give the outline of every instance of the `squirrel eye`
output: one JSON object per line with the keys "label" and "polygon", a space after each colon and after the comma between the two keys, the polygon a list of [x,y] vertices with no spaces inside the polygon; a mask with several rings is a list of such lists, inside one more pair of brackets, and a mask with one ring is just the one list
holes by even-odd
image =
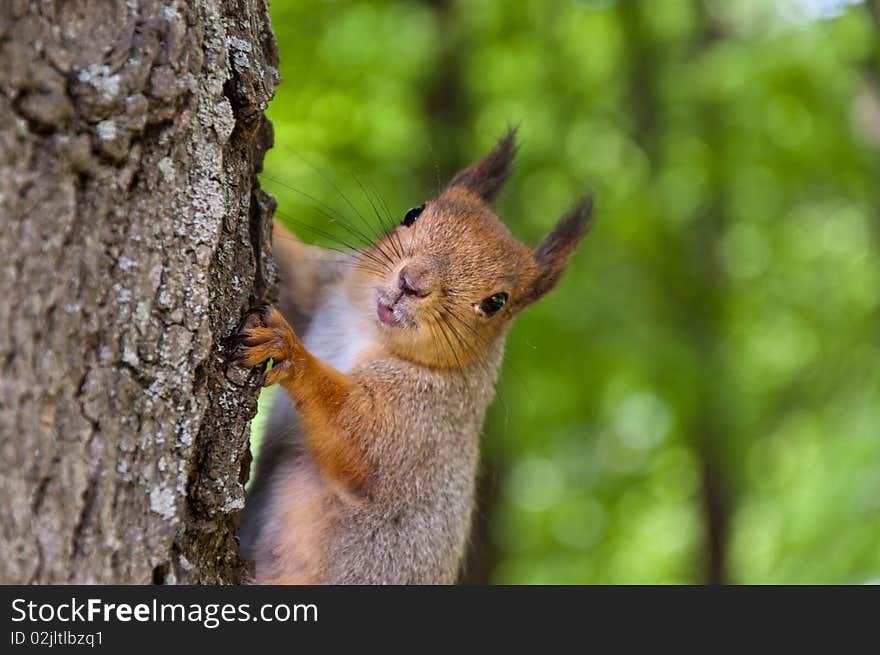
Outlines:
{"label": "squirrel eye", "polygon": [[416,220],[425,208],[425,204],[420,205],[420,206],[412,208],[407,211],[401,225],[408,227],[412,225]]}
{"label": "squirrel eye", "polygon": [[508,299],[508,294],[504,292],[500,292],[484,299],[480,304],[480,309],[484,312],[487,317],[490,317],[499,311],[504,305]]}

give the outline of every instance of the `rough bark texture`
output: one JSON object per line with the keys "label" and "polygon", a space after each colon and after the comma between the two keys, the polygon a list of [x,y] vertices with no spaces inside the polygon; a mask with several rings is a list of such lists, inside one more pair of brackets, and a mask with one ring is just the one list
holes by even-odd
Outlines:
{"label": "rough bark texture", "polygon": [[190,582],[236,582],[247,572],[234,536],[249,464],[248,431],[258,389],[253,376],[227,361],[228,342],[248,305],[266,298],[275,277],[268,255],[270,199],[260,192],[254,176],[273,137],[263,113],[277,81],[277,52],[264,0],[56,0],[0,2],[0,445],[3,465],[0,469],[0,582]]}

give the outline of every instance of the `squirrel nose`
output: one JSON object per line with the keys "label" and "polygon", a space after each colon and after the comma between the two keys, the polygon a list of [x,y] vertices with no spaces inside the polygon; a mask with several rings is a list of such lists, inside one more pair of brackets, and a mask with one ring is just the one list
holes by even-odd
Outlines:
{"label": "squirrel nose", "polygon": [[427,273],[423,268],[412,264],[408,264],[401,269],[398,276],[398,285],[400,289],[404,294],[419,297],[425,297],[431,292],[430,283]]}

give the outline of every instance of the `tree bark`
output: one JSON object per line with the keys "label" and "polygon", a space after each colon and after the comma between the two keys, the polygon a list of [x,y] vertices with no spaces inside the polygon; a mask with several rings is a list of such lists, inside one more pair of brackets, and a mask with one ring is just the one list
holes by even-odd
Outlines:
{"label": "tree bark", "polygon": [[247,576],[234,536],[249,467],[248,436],[259,387],[254,376],[228,361],[228,341],[249,305],[268,299],[276,276],[269,255],[271,199],[260,191],[255,177],[273,135],[263,113],[278,81],[277,52],[265,0],[139,0],[7,0],[0,4],[0,445],[3,465],[0,471],[0,583],[229,583]]}

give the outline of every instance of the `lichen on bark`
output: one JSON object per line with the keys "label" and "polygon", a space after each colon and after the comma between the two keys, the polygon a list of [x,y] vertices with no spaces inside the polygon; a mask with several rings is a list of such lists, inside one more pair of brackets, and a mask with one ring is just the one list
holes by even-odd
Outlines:
{"label": "lichen on bark", "polygon": [[273,136],[263,113],[278,81],[277,54],[265,0],[193,1],[56,0],[39,3],[11,0],[0,6],[0,275],[0,425],[2,521],[0,535],[0,582],[237,582],[247,573],[234,537],[249,463],[248,432],[259,388],[253,376],[229,362],[228,340],[248,307],[272,296],[275,274],[268,247],[273,200],[259,189],[255,176]]}

